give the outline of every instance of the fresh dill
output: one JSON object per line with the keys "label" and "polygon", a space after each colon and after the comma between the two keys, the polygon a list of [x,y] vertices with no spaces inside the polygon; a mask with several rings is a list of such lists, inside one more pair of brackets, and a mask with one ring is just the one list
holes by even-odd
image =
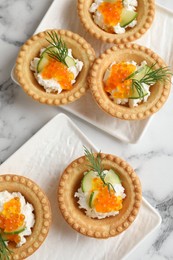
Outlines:
{"label": "fresh dill", "polygon": [[57,61],[61,62],[65,65],[67,66],[67,65],[65,60],[68,55],[68,49],[65,43],[58,34],[54,31],[50,32],[47,32],[48,36],[49,34],[50,39],[46,39],[50,44],[46,49],[46,51],[49,56]]}
{"label": "fresh dill", "polygon": [[0,259],[5,260],[9,260],[10,258],[10,254],[11,256],[12,252],[7,246],[1,234],[0,235]]}
{"label": "fresh dill", "polygon": [[114,188],[113,185],[109,182],[105,182],[105,178],[106,174],[105,175],[104,170],[101,164],[101,156],[100,151],[96,156],[96,158],[94,155],[91,149],[90,152],[84,145],[84,152],[85,156],[87,159],[89,163],[87,166],[92,170],[97,173],[100,178],[105,186],[107,186],[109,191],[112,189],[114,192]]}
{"label": "fresh dill", "polygon": [[146,70],[145,73],[141,79],[135,79],[135,76],[144,68],[140,68],[136,71],[127,77],[125,80],[130,79],[132,79],[132,85],[131,87],[132,93],[137,92],[138,94],[138,96],[133,97],[133,95],[130,97],[128,98],[132,99],[139,98],[143,98],[146,94],[144,89],[143,84],[152,85],[159,81],[170,81],[170,77],[172,74],[172,73],[167,66],[156,69],[154,69],[156,63],[150,66],[146,66]]}
{"label": "fresh dill", "polygon": [[[129,97],[129,99],[136,99],[140,98],[140,99],[147,95],[149,93],[145,93],[145,91],[142,84],[137,80],[133,79],[132,80],[132,84],[131,88],[132,96]],[[138,96],[133,96],[133,92],[134,93],[137,92]]]}

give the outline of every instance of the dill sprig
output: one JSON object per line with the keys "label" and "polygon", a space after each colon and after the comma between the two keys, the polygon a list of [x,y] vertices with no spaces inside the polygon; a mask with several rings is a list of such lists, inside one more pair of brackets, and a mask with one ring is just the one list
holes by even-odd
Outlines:
{"label": "dill sprig", "polygon": [[46,39],[50,44],[51,45],[46,48],[47,49],[46,51],[49,56],[57,61],[61,62],[65,65],[67,66],[66,62],[65,60],[68,54],[68,49],[64,41],[58,35],[55,31],[51,31],[53,32],[47,32],[48,36],[49,34],[50,40]]}
{"label": "dill sprig", "polygon": [[100,151],[96,156],[96,158],[94,155],[91,149],[90,152],[84,145],[84,153],[89,163],[87,166],[92,170],[97,173],[100,178],[105,186],[107,186],[109,191],[112,189],[114,191],[115,191],[113,185],[109,182],[105,182],[105,178],[106,174],[105,175],[104,170],[101,164],[101,156]]}
{"label": "dill sprig", "polygon": [[142,84],[137,80],[133,79],[132,82],[132,84],[131,89],[133,94],[135,91],[135,89],[138,94],[138,97],[135,97],[131,96],[127,98],[131,99],[144,98],[144,96],[148,95],[147,94],[147,92],[146,94]]}
{"label": "dill sprig", "polygon": [[140,68],[136,71],[127,77],[125,80],[130,79],[132,79],[132,84],[131,89],[132,87],[132,93],[134,93],[135,89],[139,96],[137,97],[132,97],[134,96],[128,97],[132,99],[138,98],[142,98],[146,95],[147,95],[144,90],[143,83],[148,85],[152,85],[159,81],[170,81],[170,75],[172,75],[172,73],[167,66],[156,69],[154,69],[154,67],[156,64],[157,63],[153,64],[149,67],[148,65],[147,67],[144,75],[140,80],[133,78],[133,77],[140,72],[144,68]]}
{"label": "dill sprig", "polygon": [[0,259],[4,260],[8,260],[10,259],[10,255],[13,253],[7,246],[1,234],[0,235]]}

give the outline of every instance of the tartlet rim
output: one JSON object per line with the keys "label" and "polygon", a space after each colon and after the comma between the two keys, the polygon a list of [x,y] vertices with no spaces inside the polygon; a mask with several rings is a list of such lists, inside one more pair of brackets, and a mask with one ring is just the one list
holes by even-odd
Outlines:
{"label": "tartlet rim", "polygon": [[[149,48],[135,43],[128,43],[124,44],[120,44],[109,48],[97,58],[95,60],[90,70],[88,78],[89,85],[93,98],[101,109],[101,110],[114,117],[125,120],[142,120],[147,118],[161,109],[161,108],[167,100],[170,93],[171,85],[171,75],[169,80],[163,82],[159,82],[154,85],[159,85],[163,88],[160,96],[156,95],[154,104],[148,107],[149,101],[143,103],[147,107],[141,110],[140,109],[140,103],[137,107],[131,108],[116,104],[112,101],[110,99],[104,90],[105,94],[101,94],[100,89],[102,90],[101,83],[102,82],[98,82],[98,76],[97,76],[100,66],[106,70],[109,67],[103,66],[105,65],[104,60],[113,59],[113,54],[117,56],[121,52],[129,52],[132,57],[133,51],[138,57],[145,54],[145,58],[149,60],[152,64],[156,63],[156,66],[161,67],[167,67],[166,63],[163,60],[159,55]],[[95,83],[97,78],[97,84]],[[111,62],[116,61],[115,59]]]}
{"label": "tartlet rim", "polygon": [[[128,208],[124,215],[128,212],[128,216],[123,220],[119,226],[116,226],[115,221],[114,221],[118,215],[113,217],[106,218],[109,222],[113,220],[114,224],[109,226],[109,231],[105,232],[103,227],[103,223],[106,219],[94,219],[97,222],[101,223],[99,233],[98,230],[98,226],[96,229],[88,222],[93,221],[94,220],[88,216],[84,213],[82,214],[85,215],[85,220],[78,221],[78,216],[74,217],[70,212],[69,208],[65,204],[65,200],[70,198],[65,198],[65,194],[64,191],[68,178],[72,178],[72,174],[71,176],[70,173],[74,173],[74,168],[78,167],[79,169],[87,161],[85,156],[81,156],[74,160],[66,167],[61,176],[58,186],[57,196],[59,208],[66,222],[76,231],[86,236],[100,239],[104,239],[118,235],[124,231],[133,223],[137,216],[141,205],[142,197],[142,189],[141,184],[139,178],[132,167],[124,160],[119,157],[115,155],[110,154],[100,153],[101,159],[111,163],[122,169],[121,170],[126,172],[128,177],[133,184],[133,189],[132,187],[133,193],[133,206],[130,212],[129,212]],[[87,222],[88,220],[87,227],[82,225],[80,222]],[[73,198],[74,202],[77,199]],[[76,211],[80,210],[79,207]],[[94,153],[95,155],[99,153]],[[74,213],[77,214],[79,213]]]}
{"label": "tartlet rim", "polygon": [[[90,68],[90,67],[95,59],[95,52],[91,45],[81,36],[68,30],[62,29],[47,29],[32,36],[22,45],[20,49],[16,60],[15,71],[15,75],[20,85],[27,94],[37,101],[44,104],[59,106],[60,105],[64,105],[75,101],[84,95],[88,89],[88,84],[86,80],[85,83],[82,76],[83,72],[86,78]],[[88,64],[84,64],[84,65],[78,76],[80,75],[81,80],[79,81],[77,76],[76,82],[71,90],[67,91],[63,91],[59,94],[47,93],[42,86],[37,83],[36,78],[34,84],[31,82],[28,83],[22,73],[26,55],[29,48],[32,48],[33,44],[37,42],[45,39],[47,32],[51,32],[53,31],[57,32],[60,36],[65,38],[72,42],[75,42],[76,45],[82,49],[85,56],[84,57]],[[29,67],[27,69],[28,74],[31,72]],[[36,85],[40,86],[42,90],[38,89]],[[74,45],[75,50],[79,49]],[[40,50],[42,47],[40,43],[40,45]],[[49,44],[47,41],[47,45]]]}
{"label": "tartlet rim", "polygon": [[[147,13],[143,15],[143,19],[146,18],[143,22],[143,27],[139,27],[136,31],[135,27],[138,27],[136,26],[127,31],[123,34],[113,34],[105,31],[98,26],[93,20],[91,16],[93,16],[91,14],[87,14],[87,18],[85,14],[88,11],[84,8],[86,7],[86,0],[78,0],[78,4],[77,6],[79,18],[80,18],[81,22],[86,30],[88,32],[97,39],[102,41],[105,42],[117,44],[125,43],[137,40],[139,38],[144,34],[147,32],[147,31],[151,26],[153,22],[155,14],[155,1],[153,0],[147,0],[147,5],[148,3],[147,9]],[[146,0],[143,0],[145,5],[146,4]],[[88,0],[88,1],[92,3],[92,0]]]}
{"label": "tartlet rim", "polygon": [[[28,237],[31,242],[27,245],[27,242],[20,247],[13,247],[12,249],[13,253],[10,255],[11,259],[17,260],[18,259],[24,259],[35,253],[35,252],[42,244],[45,240],[48,234],[52,220],[52,217],[51,206],[48,198],[44,191],[32,180],[27,177],[24,176],[11,173],[7,173],[5,174],[1,174],[0,177],[0,191],[4,191],[6,190],[10,192],[20,192],[24,197],[26,201],[27,202],[31,203],[34,208],[35,222],[35,223],[32,229],[33,229],[34,234],[36,234],[36,238],[33,238],[33,233],[30,234],[32,235],[26,236],[26,240]],[[28,192],[37,199],[37,203],[39,200],[40,206],[38,210],[33,204],[33,197],[31,201],[26,199],[26,194],[28,194]],[[36,221],[36,215],[41,208],[41,213],[39,213],[39,221]],[[38,235],[35,231],[37,228],[38,225],[39,231]],[[39,223],[42,221],[42,225],[41,227]],[[12,184],[13,189],[9,188]]]}

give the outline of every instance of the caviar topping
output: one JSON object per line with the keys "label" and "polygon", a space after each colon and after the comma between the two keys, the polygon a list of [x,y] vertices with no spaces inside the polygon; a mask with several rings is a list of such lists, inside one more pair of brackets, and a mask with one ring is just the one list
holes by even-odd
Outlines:
{"label": "caviar topping", "polygon": [[85,156],[89,163],[87,166],[91,169],[84,175],[82,182],[82,190],[86,195],[88,201],[89,207],[98,213],[104,214],[105,213],[118,214],[118,211],[123,208],[122,201],[125,197],[124,189],[121,183],[121,181],[118,176],[113,169],[105,170],[102,164],[101,155],[99,152],[96,156],[94,154],[85,147],[84,146]]}
{"label": "caviar topping", "polygon": [[97,212],[106,213],[114,211],[119,211],[122,207],[122,197],[120,196],[116,196],[116,195],[113,189],[109,190],[107,186],[104,185],[100,178],[94,178],[92,181],[92,192],[94,191],[98,191],[93,203],[93,205],[95,209]]}
{"label": "caviar topping", "polygon": [[[0,213],[0,227],[1,231],[5,234],[6,232],[6,240],[10,241],[14,241],[16,244],[20,242],[20,236],[17,234],[15,234],[13,232],[24,226],[25,217],[22,213],[21,215],[21,206],[20,199],[17,197],[15,197],[13,198],[5,203],[4,202],[3,209]],[[11,233],[12,233],[14,234],[10,234]]]}
{"label": "caviar topping", "polygon": [[136,66],[135,65],[123,62],[115,64],[114,64],[111,66],[110,73],[109,77],[106,80],[104,84],[104,87],[105,91],[111,93],[113,90],[113,96],[116,98],[128,98],[130,95],[131,91],[132,79],[126,79],[136,70]]}
{"label": "caviar topping", "polygon": [[119,20],[120,22],[121,15],[123,8],[122,0],[119,0],[114,3],[105,2],[101,3],[99,7],[98,6],[98,10],[102,15],[104,19],[104,22],[107,26],[112,27],[118,24]]}
{"label": "caviar topping", "polygon": [[72,84],[71,81],[74,80],[74,74],[68,70],[68,67],[62,63],[55,60],[51,58],[50,57],[49,62],[43,69],[41,73],[42,77],[45,79],[54,79],[60,84],[62,89],[66,90],[70,90],[72,88]]}

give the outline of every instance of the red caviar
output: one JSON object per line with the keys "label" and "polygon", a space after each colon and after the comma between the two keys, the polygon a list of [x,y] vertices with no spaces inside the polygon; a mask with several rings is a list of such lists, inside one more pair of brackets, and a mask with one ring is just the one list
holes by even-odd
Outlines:
{"label": "red caviar", "polygon": [[108,213],[108,212],[117,211],[121,209],[122,207],[122,199],[120,196],[116,196],[114,191],[112,190],[109,191],[107,186],[103,184],[102,180],[99,178],[94,178],[92,181],[92,191],[98,191],[98,193],[95,198],[94,203],[93,205],[97,212]]}
{"label": "red caviar", "polygon": [[[24,225],[25,216],[22,214],[21,213],[21,205],[19,197],[15,197],[3,204],[3,209],[0,213],[0,229],[1,229],[5,232],[12,232],[18,229]],[[7,235],[7,240],[16,242],[16,243],[20,242],[20,236],[16,234],[17,235],[9,235],[11,234]]]}
{"label": "red caviar", "polygon": [[102,15],[104,19],[104,22],[106,25],[111,27],[117,25],[120,20],[121,15],[123,8],[122,0],[118,0],[114,3],[104,2],[99,5],[98,10]]}
{"label": "red caviar", "polygon": [[74,79],[74,74],[68,70],[67,66],[66,66],[62,63],[53,59],[50,59],[49,63],[44,67],[41,73],[42,77],[45,79],[54,79],[60,84],[62,89],[66,90],[70,90],[72,87],[71,81]]}
{"label": "red caviar", "polygon": [[136,70],[136,66],[132,64],[124,63],[126,62],[120,62],[122,63],[113,64],[110,70],[110,74],[108,78],[104,84],[104,87],[105,91],[110,93],[114,90],[113,95],[115,98],[127,98],[131,95],[130,94],[132,82],[131,78],[126,80],[126,78]]}

